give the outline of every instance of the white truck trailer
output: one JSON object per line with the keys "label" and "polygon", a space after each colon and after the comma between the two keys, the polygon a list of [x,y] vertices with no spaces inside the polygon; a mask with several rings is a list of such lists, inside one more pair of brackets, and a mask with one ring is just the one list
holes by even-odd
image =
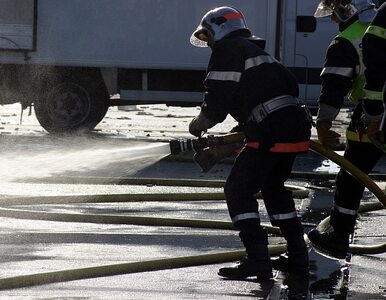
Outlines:
{"label": "white truck trailer", "polygon": [[191,46],[188,40],[204,14],[213,7],[226,5],[238,7],[244,13],[249,27],[254,34],[266,39],[266,50],[290,68],[297,77],[301,88],[301,98],[310,106],[315,105],[320,88],[319,74],[323,63],[326,48],[338,28],[327,19],[317,21],[313,16],[318,0],[107,0],[0,0],[0,104],[21,103],[23,109],[33,104],[38,122],[49,132],[60,132],[94,128],[104,117],[109,106],[160,103],[179,106],[196,106],[201,104],[205,72],[211,49],[201,49]]}

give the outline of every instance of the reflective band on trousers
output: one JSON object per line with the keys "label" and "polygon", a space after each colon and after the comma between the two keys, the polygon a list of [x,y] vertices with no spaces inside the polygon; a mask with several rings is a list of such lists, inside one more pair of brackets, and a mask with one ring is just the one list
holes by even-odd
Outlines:
{"label": "reflective band on trousers", "polygon": [[353,68],[339,67],[324,67],[320,75],[321,76],[325,74],[333,74],[340,75],[345,77],[352,78],[353,76],[354,69]]}
{"label": "reflective band on trousers", "polygon": [[378,91],[373,91],[365,89],[363,90],[365,94],[365,96],[364,94],[365,99],[374,100],[379,100],[383,101],[383,93]]}
{"label": "reflective band on trousers", "polygon": [[347,209],[339,206],[335,203],[334,204],[333,209],[335,209],[340,213],[348,215],[356,216],[357,212],[356,210]]}
{"label": "reflective band on trousers", "polygon": [[297,215],[295,211],[292,212],[283,214],[279,214],[271,215],[269,216],[271,221],[276,220],[285,220],[290,219],[297,218]]}
{"label": "reflective band on trousers", "polygon": [[[304,141],[306,142],[290,143],[275,143],[274,146],[269,149],[270,152],[281,152],[285,153],[300,152],[308,151],[310,146],[310,142],[308,141]],[[258,149],[260,144],[259,142],[247,142],[246,145],[248,147]]]}
{"label": "reflective band on trousers", "polygon": [[367,33],[372,34],[379,37],[383,39],[386,39],[386,29],[378,26],[370,25],[372,26],[369,26],[366,32]]}
{"label": "reflective band on trousers", "polygon": [[232,219],[233,224],[239,221],[249,219],[260,219],[259,213],[252,212],[254,213],[246,213],[237,215],[234,217]]}
{"label": "reflective band on trousers", "polygon": [[239,82],[242,74],[243,73],[230,71],[229,72],[225,71],[211,71],[207,74],[206,79],[207,80],[211,80],[228,81],[232,81]]}
{"label": "reflective band on trousers", "polygon": [[277,62],[275,59],[270,56],[265,55],[261,55],[259,56],[247,59],[245,62],[245,70],[249,69],[250,68],[258,66],[264,63],[272,63]]}

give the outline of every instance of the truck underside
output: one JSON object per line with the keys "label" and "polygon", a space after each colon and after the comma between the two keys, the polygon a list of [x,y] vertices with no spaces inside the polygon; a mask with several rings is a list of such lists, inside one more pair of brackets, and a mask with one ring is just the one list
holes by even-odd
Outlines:
{"label": "truck underside", "polygon": [[[108,81],[99,68],[68,67],[37,65],[23,65],[7,64],[0,66],[0,104],[21,103],[23,109],[30,106],[34,106],[36,116],[41,125],[49,132],[65,132],[91,130],[102,120],[110,106],[163,103],[167,105],[186,106],[198,106],[202,100],[203,90],[202,83],[205,77],[205,71],[167,70],[114,69],[114,75],[117,79],[117,84],[112,91],[104,84]],[[117,94],[122,93],[121,97],[110,97]]]}
{"label": "truck underside", "polygon": [[74,68],[31,65],[0,65],[0,104],[21,103],[23,109],[33,104],[36,116],[41,125],[49,132],[65,132],[83,130],[89,130],[93,128],[102,120],[106,113],[109,105],[109,95],[99,70],[95,68]]}

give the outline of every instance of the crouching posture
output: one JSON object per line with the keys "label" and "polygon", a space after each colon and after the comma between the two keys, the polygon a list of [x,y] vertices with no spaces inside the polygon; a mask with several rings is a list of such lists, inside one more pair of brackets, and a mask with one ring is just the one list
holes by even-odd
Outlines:
{"label": "crouching posture", "polygon": [[279,226],[288,244],[288,257],[284,264],[288,272],[299,272],[308,275],[308,252],[303,236],[303,228],[297,216],[291,192],[285,189],[284,184],[291,172],[296,155],[308,150],[311,126],[310,117],[305,108],[298,101],[298,85],[293,75],[281,64],[263,50],[263,40],[252,35],[241,12],[233,7],[219,7],[206,13],[191,38],[191,44],[201,47],[209,46],[212,50],[204,84],[206,91],[199,115],[192,120],[189,126],[190,133],[198,137],[209,128],[224,121],[229,113],[244,130],[245,144],[238,156],[227,180],[225,190],[227,205],[232,222],[239,231],[239,236],[246,250],[246,256],[235,267],[224,267],[219,270],[219,276],[241,279],[251,276],[256,276],[261,279],[272,278],[272,265],[268,250],[268,236],[260,223],[259,208],[253,194],[261,191],[272,225]]}

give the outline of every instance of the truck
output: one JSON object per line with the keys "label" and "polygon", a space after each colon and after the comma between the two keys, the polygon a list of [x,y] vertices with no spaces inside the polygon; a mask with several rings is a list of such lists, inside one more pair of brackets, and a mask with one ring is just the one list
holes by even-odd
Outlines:
{"label": "truck", "polygon": [[243,12],[248,26],[253,34],[266,40],[265,50],[280,61],[294,73],[298,80],[300,88],[300,98],[309,108],[316,105],[320,87],[319,75],[323,64],[326,49],[330,41],[337,32],[337,26],[328,19],[315,19],[313,15],[319,0],[116,0],[0,0],[0,104],[21,103],[22,110],[33,106],[37,120],[48,133],[92,130],[103,119],[109,107],[145,104],[165,104],[169,106],[200,106],[203,96],[203,83],[211,49],[194,47],[189,42],[189,38],[205,13],[217,6],[234,6]]}

